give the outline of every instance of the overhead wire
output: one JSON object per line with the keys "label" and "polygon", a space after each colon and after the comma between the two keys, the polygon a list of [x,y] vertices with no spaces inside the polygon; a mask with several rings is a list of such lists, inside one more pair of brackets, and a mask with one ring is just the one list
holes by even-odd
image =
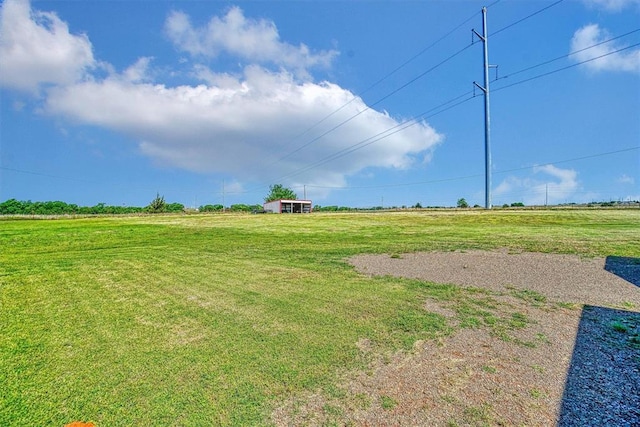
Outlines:
{"label": "overhead wire", "polygon": [[[456,107],[473,99],[475,95],[452,105],[448,105],[469,94],[468,92],[429,110],[393,127],[356,143],[301,169],[295,171],[280,178],[282,179],[291,178],[346,155],[386,138],[418,123],[420,119],[424,120]],[[480,173],[476,174],[420,182],[366,186],[333,187],[308,184],[308,188],[341,189],[382,188],[420,185],[476,178],[484,175]],[[564,67],[534,76],[493,90],[494,92],[502,90],[553,74],[609,56],[640,45],[637,43]],[[640,149],[640,145],[624,149],[523,167],[494,171],[494,174],[501,174],[558,164],[583,160],[621,153]],[[605,44],[640,31],[637,29],[570,53],[509,74],[500,79],[505,79],[568,57],[589,49]],[[439,64],[396,89],[367,108],[369,109],[413,83],[434,69],[450,60],[471,46],[469,45],[450,56]],[[563,0],[559,0],[520,19],[490,34],[490,36],[498,34],[511,28],[563,2]],[[299,151],[306,146],[319,139],[366,111],[364,110],[333,128],[291,153]],[[383,80],[400,69],[422,53],[421,52],[367,89],[373,88]],[[447,105],[449,106],[429,116],[425,114]],[[355,97],[330,115],[335,114],[353,101]],[[493,6],[501,1],[497,0],[488,7]],[[446,37],[451,33],[447,33],[442,39]],[[464,22],[469,22],[473,17]]]}
{"label": "overhead wire", "polygon": [[[292,138],[294,140],[304,135],[324,122],[345,108],[364,94],[368,92],[414,61],[428,51],[453,34],[463,26],[476,17],[477,13],[472,15],[427,46],[406,60],[362,91],[352,97],[350,100],[321,119],[309,128]],[[439,63],[392,91],[361,111],[338,124],[277,160],[271,165],[276,164],[307,147],[313,143],[344,125],[363,113],[392,96],[452,59],[471,46],[469,45],[455,53]],[[36,172],[0,167],[0,169],[22,173],[75,181],[84,182],[92,182],[89,181],[73,178],[44,174]],[[500,0],[496,0],[491,6],[500,2]]]}
{"label": "overhead wire", "polygon": [[[478,15],[475,13],[468,18],[424,48],[406,60],[362,91],[356,94],[348,101],[299,134],[292,138],[291,141],[301,137],[345,108],[353,102],[372,89],[395,74],[454,33]],[[354,116],[335,126],[321,135],[305,143],[289,153],[281,157],[272,164],[276,164],[285,159],[298,152],[345,124],[352,119],[359,115],[413,83],[428,73],[428,71],[388,94]],[[496,0],[492,5],[501,1]],[[453,58],[448,58],[445,62]],[[439,64],[435,68],[443,64]]]}
{"label": "overhead wire", "polygon": [[640,42],[632,45],[609,52],[598,56],[563,67],[547,72],[504,86],[497,88],[492,90],[492,92],[497,92],[518,85],[525,83],[560,72],[572,68],[615,54],[632,48],[640,46]]}
{"label": "overhead wire", "polygon": [[[345,156],[349,154],[402,131],[419,123],[419,120],[425,120],[449,110],[469,101],[474,98],[472,90],[467,92],[443,103],[394,126],[351,145],[329,155],[311,164],[281,176],[277,180],[284,180],[294,177],[332,161]],[[457,101],[464,97],[468,97],[461,101]],[[434,113],[426,115],[432,112]]]}
{"label": "overhead wire", "polygon": [[387,94],[370,105],[351,116],[302,145],[285,156],[281,157],[279,161],[283,160],[298,152],[343,126],[367,111],[372,110],[375,106],[404,89],[423,77],[446,63],[462,53],[473,45],[467,45],[437,64]]}
{"label": "overhead wire", "polygon": [[[469,91],[438,105],[424,112],[410,118],[405,121],[383,131],[371,136],[331,154],[311,164],[287,174],[280,176],[277,181],[285,180],[299,175],[334,160],[338,159],[388,137],[420,123],[420,120],[425,120],[436,116],[471,100],[474,98],[473,91]],[[239,192],[237,193],[252,193],[264,188],[266,186],[260,186],[253,189]],[[461,97],[466,99],[460,101]]]}
{"label": "overhead wire", "polygon": [[[465,175],[439,179],[406,183],[386,184],[367,186],[344,186],[340,187],[334,186],[320,186],[307,184],[305,187],[342,190],[361,189],[369,189],[395,187],[411,186],[446,182],[464,180],[474,178],[483,177],[485,173],[477,173],[475,174]],[[589,155],[531,165],[515,168],[499,170],[492,172],[495,174],[503,174],[560,164],[573,162],[619,154],[637,150],[640,150],[640,146],[634,146],[621,149]]]}
{"label": "overhead wire", "polygon": [[[303,168],[281,177],[280,180],[293,177],[349,154],[404,130],[425,120],[452,109],[473,99],[475,95],[470,97],[471,92],[466,92],[408,120],[349,146]],[[316,137],[279,159],[276,163],[285,159],[296,153],[344,125],[358,116],[409,86],[470,48],[473,43],[457,51],[439,63],[425,71],[379,99],[366,108]],[[417,53],[375,82],[343,105],[326,116],[309,128],[294,138],[298,138],[323,123],[353,102],[361,95],[369,91],[393,75],[452,34],[475,17],[475,14]],[[547,76],[639,46],[640,42],[577,63],[544,73],[492,90],[492,92],[499,91],[537,79]],[[621,35],[553,59],[526,68],[509,74],[498,80],[502,80],[551,63],[578,53],[638,32],[640,28]],[[306,186],[312,188],[330,188],[337,189],[394,187],[425,184],[475,178],[484,174],[471,175],[411,183],[352,187],[331,187],[311,185]],[[640,149],[640,147],[633,147],[625,149],[553,162],[540,165],[497,171],[493,174],[506,173],[549,165],[592,158]],[[563,2],[559,0],[488,35],[494,36],[511,28]],[[50,175],[4,167],[0,169],[23,173],[88,182],[83,180]],[[226,194],[250,193],[254,191],[243,191],[239,192],[227,191]],[[487,7],[495,6],[501,0],[496,0]]]}
{"label": "overhead wire", "polygon": [[[418,119],[427,119],[456,107],[472,99],[471,97],[450,106],[428,116],[427,114],[444,107],[468,95],[472,92],[467,92],[415,116],[406,121],[358,142],[293,173],[280,177],[283,179],[295,176],[365,147],[419,123]],[[499,91],[581,65],[640,45],[640,42],[586,60],[528,78],[508,85],[493,89],[493,93]],[[505,79],[556,61],[633,34],[639,32],[639,28],[620,35],[552,59],[522,69],[501,77],[497,80]],[[73,177],[61,176],[1,166],[0,169],[13,172],[86,183],[95,183],[97,182]],[[441,64],[451,59],[469,47],[469,45],[444,60]],[[517,168],[504,171],[509,172],[521,170],[524,168]],[[408,81],[404,86],[412,83]],[[400,91],[403,86],[395,90]],[[502,173],[498,171],[493,173]],[[393,92],[387,96],[391,96]],[[231,194],[235,192],[227,192]]]}
{"label": "overhead wire", "polygon": [[567,54],[536,64],[500,77],[497,80],[505,79],[513,76],[519,74],[532,70],[559,60],[567,58],[578,53],[580,53],[598,46],[600,46],[611,42],[630,35],[640,31],[640,28],[639,28],[609,39],[608,39],[587,47],[577,50],[570,52]]}
{"label": "overhead wire", "polygon": [[[456,107],[466,102],[471,100],[474,96],[450,106],[430,116],[425,116],[430,112],[470,94],[468,91],[467,93],[452,99],[424,113],[418,115],[405,122],[388,129],[375,135],[350,146],[306,167],[283,176],[281,179],[291,178],[292,177],[308,171],[336,159],[386,138],[418,123],[418,119],[426,119]],[[502,90],[540,78],[590,62],[640,45],[640,42],[584,61],[534,76],[512,84],[492,90],[494,92]],[[576,53],[582,51],[595,47],[605,42],[601,42],[572,53]],[[624,36],[624,35],[607,40],[612,41]],[[507,172],[521,170],[521,168],[504,171]],[[640,30],[640,29],[624,34],[628,35]],[[538,66],[528,67],[529,70]],[[385,184],[378,187],[384,188]],[[592,156],[588,156],[584,158],[589,158]],[[631,149],[637,149],[637,147]]]}
{"label": "overhead wire", "polygon": [[[288,179],[309,171],[329,162],[338,159],[388,137],[420,123],[420,120],[425,120],[436,116],[444,112],[454,108],[475,98],[473,91],[469,91],[438,105],[426,111],[412,117],[403,122],[376,134],[362,140],[329,155],[311,164],[281,176],[277,180],[279,181]],[[265,187],[261,186],[254,189],[240,192],[238,193],[251,193]]]}
{"label": "overhead wire", "polygon": [[[275,163],[279,162],[302,150],[322,138],[364,113],[423,77],[451,60],[475,44],[475,42],[472,42],[429,69],[410,80],[355,114],[295,149],[279,159]],[[410,126],[406,126],[399,130],[392,132],[373,141],[365,144],[364,142],[369,140],[369,138],[337,152],[335,158],[333,155],[302,169],[279,178],[280,180],[292,177],[339,157],[387,137],[416,124],[412,123]],[[371,88],[397,71],[430,48],[448,36],[475,17],[476,13],[452,30],[447,33],[431,45],[421,51],[370,87]],[[558,0],[508,25],[493,33],[494,34],[500,33],[533,17],[559,4],[565,0]],[[333,115],[351,103],[357,97],[355,97],[329,115]],[[489,7],[496,5],[501,0],[495,0]],[[402,123],[390,129],[393,129],[404,125]],[[382,134],[387,133],[389,130],[382,132]],[[328,117],[324,117],[323,121]],[[355,146],[360,147],[354,149]]]}
{"label": "overhead wire", "polygon": [[512,23],[502,28],[491,33],[489,33],[489,37],[494,36],[521,23],[559,4],[565,0],[559,0],[538,10]]}
{"label": "overhead wire", "polygon": [[[92,179],[93,180],[69,176],[53,174],[23,169],[8,167],[4,166],[0,166],[0,170],[9,172],[42,177],[74,182],[78,183],[94,185],[100,185],[105,182]],[[132,185],[129,183],[121,183],[119,184],[114,184],[115,188],[124,187],[130,189],[134,188],[138,190],[142,190],[157,191],[157,188],[145,185]],[[178,187],[168,187],[172,189],[178,189]]]}
{"label": "overhead wire", "polygon": [[[381,140],[419,123],[418,119],[425,120],[443,112],[447,111],[469,101],[475,97],[475,95],[465,99],[452,105],[448,105],[461,98],[470,95],[471,91],[452,99],[423,113],[417,115],[405,122],[397,125],[377,134],[356,143],[299,170],[283,176],[279,179],[287,179],[301,174],[336,159],[344,156]],[[581,65],[640,45],[640,42],[584,61],[534,76],[493,90],[493,92],[499,91]],[[538,165],[538,167],[578,160],[580,160],[639,149],[640,147],[634,147],[626,149],[590,156],[586,156],[577,158]],[[533,166],[511,169],[492,172],[495,174],[505,173],[523,170],[532,168]],[[481,174],[455,178],[445,179],[445,181],[474,178],[481,175]],[[415,183],[403,184],[394,184],[390,186],[414,185],[430,183],[435,181]],[[447,105],[450,106],[428,116],[429,112],[439,109]],[[583,51],[605,43],[601,42],[580,50]],[[390,185],[379,185],[365,188],[384,188]],[[640,29],[624,34],[627,35],[640,30]],[[612,41],[621,37],[621,36],[608,40]],[[312,188],[316,187],[312,185],[306,185]],[[530,69],[538,66],[528,67]]]}

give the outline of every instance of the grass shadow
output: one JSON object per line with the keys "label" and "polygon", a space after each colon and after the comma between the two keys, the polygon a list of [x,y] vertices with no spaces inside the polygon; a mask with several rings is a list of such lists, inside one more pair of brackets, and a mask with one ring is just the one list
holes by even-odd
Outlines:
{"label": "grass shadow", "polygon": [[639,287],[640,287],[640,258],[616,256],[607,256],[605,263],[605,270],[612,273],[629,282]]}
{"label": "grass shadow", "polygon": [[623,426],[640,425],[640,313],[587,305],[583,309],[562,400],[558,425],[563,427],[576,426]]}

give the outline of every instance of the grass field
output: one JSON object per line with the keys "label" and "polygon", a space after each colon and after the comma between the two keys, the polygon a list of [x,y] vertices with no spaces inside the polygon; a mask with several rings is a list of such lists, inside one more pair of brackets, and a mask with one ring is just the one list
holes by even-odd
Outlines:
{"label": "grass field", "polygon": [[63,425],[77,420],[92,421],[98,426],[163,425],[269,425],[273,406],[293,396],[316,390],[335,394],[339,375],[367,367],[368,358],[358,351],[357,341],[370,340],[376,356],[411,347],[416,340],[432,339],[452,333],[443,316],[424,311],[422,302],[429,296],[458,303],[462,308],[481,300],[475,292],[447,285],[392,278],[361,277],[344,261],[348,256],[363,253],[400,253],[416,251],[506,248],[530,251],[640,257],[640,210],[570,210],[562,211],[462,211],[359,214],[154,216],[42,220],[0,220],[0,426]]}

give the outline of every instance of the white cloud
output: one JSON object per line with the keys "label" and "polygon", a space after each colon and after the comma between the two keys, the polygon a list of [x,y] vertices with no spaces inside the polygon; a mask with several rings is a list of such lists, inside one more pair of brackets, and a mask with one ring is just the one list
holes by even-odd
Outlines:
{"label": "white cloud", "polygon": [[512,176],[505,179],[495,188],[493,192],[494,196],[510,200],[511,202],[522,201],[527,205],[534,205],[555,204],[564,202],[570,199],[576,193],[579,188],[579,182],[577,178],[577,171],[570,169],[562,169],[552,165],[534,167],[533,171],[534,175],[544,174],[549,176],[545,179],[537,179],[533,177],[520,178]]}
{"label": "white cloud", "polygon": [[174,44],[181,50],[189,53],[194,56],[217,57],[222,51],[256,63],[270,63],[285,67],[306,76],[306,70],[314,66],[328,67],[338,53],[334,50],[322,51],[314,53],[304,44],[296,46],[281,41],[276,25],[272,21],[249,19],[245,17],[242,10],[237,7],[231,7],[225,16],[221,17],[214,16],[205,27],[194,28],[189,18],[185,13],[177,11],[170,13],[165,24],[165,31]]}
{"label": "white cloud", "polygon": [[590,69],[596,71],[617,71],[640,72],[640,49],[634,49],[611,53],[625,47],[610,43],[601,44],[594,47],[588,48],[611,38],[606,30],[600,28],[598,24],[589,24],[576,31],[571,41],[571,52],[581,51],[573,56],[576,61],[580,62],[606,55],[608,55],[584,64]]}
{"label": "white cloud", "polygon": [[129,67],[124,71],[123,76],[126,80],[134,83],[139,82],[143,82],[151,80],[149,73],[150,64],[153,58],[149,57],[142,57],[137,60],[134,64]]}
{"label": "white cloud", "polygon": [[[330,83],[298,82],[287,72],[272,73],[258,66],[248,66],[241,79],[225,74],[216,79],[214,73],[209,71],[211,81],[219,80],[225,83],[219,86],[210,85],[170,87],[132,82],[125,78],[111,77],[101,82],[89,81],[50,90],[45,111],[86,124],[96,125],[121,132],[139,141],[143,153],[166,164],[198,172],[225,172],[245,180],[263,180],[268,176],[274,178],[298,172],[303,168],[362,140],[396,126],[399,122],[388,115],[374,110],[368,110],[316,142],[292,154],[294,150],[314,137],[313,131],[302,138],[294,138],[309,129],[322,118],[337,110],[354,97],[350,92]],[[345,156],[296,177],[299,183],[322,185],[343,185],[347,176],[368,167],[406,168],[418,161],[441,141],[441,136],[425,123],[420,123],[358,151],[356,155]],[[358,99],[331,117],[331,127],[368,108]]]}
{"label": "white cloud", "polygon": [[81,79],[88,69],[95,66],[91,44],[85,35],[74,35],[70,33],[67,24],[59,19],[55,13],[50,12],[32,11],[28,0],[5,0],[0,11],[0,86],[32,92],[36,92],[40,84],[69,84]]}
{"label": "white cloud", "polygon": [[586,5],[590,6],[600,8],[613,12],[618,12],[628,7],[640,6],[640,0],[583,0]]}
{"label": "white cloud", "polygon": [[635,183],[635,179],[632,177],[625,174],[622,174],[618,179],[618,183],[625,184],[633,184]]}

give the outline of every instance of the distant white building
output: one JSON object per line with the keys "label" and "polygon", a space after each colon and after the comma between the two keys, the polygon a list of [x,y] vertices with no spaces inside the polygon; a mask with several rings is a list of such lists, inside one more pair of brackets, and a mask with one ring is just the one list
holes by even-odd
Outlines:
{"label": "distant white building", "polygon": [[310,213],[312,210],[312,200],[294,200],[282,199],[280,200],[276,200],[264,203],[263,206],[264,210],[269,213]]}

